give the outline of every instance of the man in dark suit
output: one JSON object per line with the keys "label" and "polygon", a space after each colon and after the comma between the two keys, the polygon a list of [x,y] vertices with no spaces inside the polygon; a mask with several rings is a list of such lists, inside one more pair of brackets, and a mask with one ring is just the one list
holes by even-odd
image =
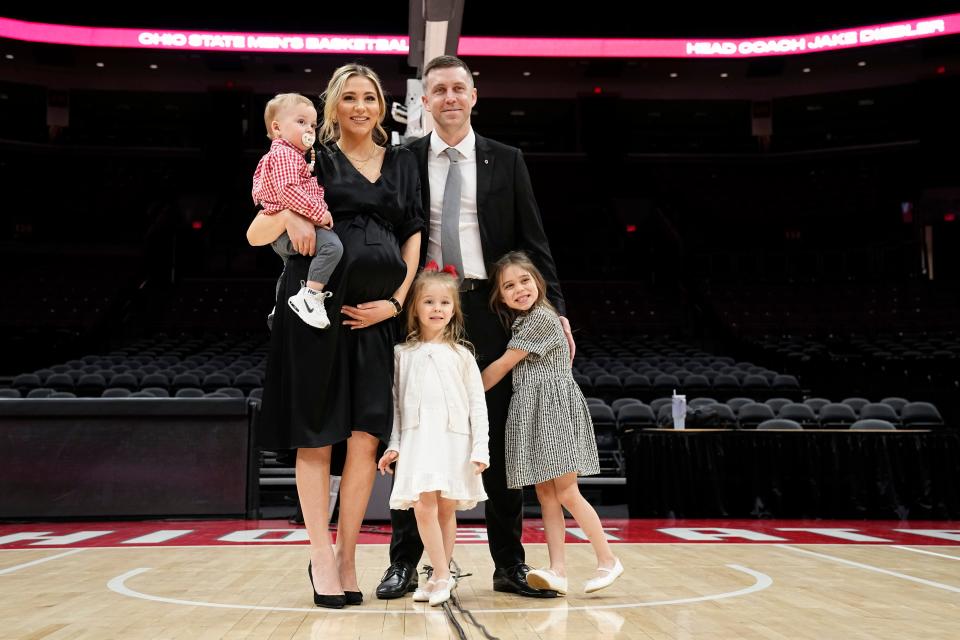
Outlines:
{"label": "man in dark suit", "polygon": [[[460,289],[468,339],[474,344],[481,370],[504,353],[510,334],[488,307],[492,284],[486,279],[495,261],[509,251],[524,250],[547,279],[549,301],[557,308],[573,354],[575,348],[555,267],[533,192],[529,175],[520,150],[474,134],[469,117],[478,97],[471,72],[464,62],[453,56],[441,56],[430,61],[423,70],[424,106],[434,119],[436,130],[408,145],[418,159],[427,235],[421,246],[421,263],[435,259],[439,265],[454,264],[463,279]],[[504,465],[504,429],[512,392],[510,375],[486,394],[490,430],[490,466],[482,475],[488,499],[485,509],[489,546],[495,566],[493,590],[535,597],[555,597],[557,592],[534,589],[527,584],[525,556],[521,542],[522,524],[522,491],[507,489]],[[414,589],[417,583],[415,567],[423,552],[413,510],[390,511],[393,531],[390,552],[391,564],[376,592],[379,599],[397,598]]]}

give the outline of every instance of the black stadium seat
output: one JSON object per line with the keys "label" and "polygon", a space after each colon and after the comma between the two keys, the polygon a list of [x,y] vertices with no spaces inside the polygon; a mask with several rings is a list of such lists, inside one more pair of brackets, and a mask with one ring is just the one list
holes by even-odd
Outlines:
{"label": "black stadium seat", "polygon": [[124,388],[107,388],[102,392],[101,397],[106,398],[122,398],[129,397],[133,393],[129,390]]}
{"label": "black stadium seat", "polygon": [[204,377],[202,382],[201,387],[205,392],[210,392],[218,390],[220,388],[231,386],[232,382],[231,378],[225,374],[220,372],[213,372],[215,373],[210,373]]}
{"label": "black stadium seat", "polygon": [[830,428],[834,429],[843,428],[847,428],[857,421],[857,416],[854,410],[850,405],[842,403],[830,403],[821,407],[818,417],[822,428]]}
{"label": "black stadium seat", "polygon": [[746,429],[755,428],[762,422],[775,419],[775,415],[769,406],[759,403],[752,403],[741,406],[738,412],[738,421],[741,427]]}
{"label": "black stadium seat", "polygon": [[850,397],[842,400],[842,403],[852,407],[855,413],[859,414],[862,407],[870,403],[869,399],[858,397]]}
{"label": "black stadium seat", "polygon": [[20,391],[21,395],[26,396],[30,391],[41,387],[42,383],[40,377],[35,374],[20,374],[15,377],[12,382],[12,387]]}
{"label": "black stadium seat", "polygon": [[773,410],[775,414],[779,414],[780,409],[784,406],[788,404],[792,404],[794,401],[788,398],[777,397],[775,398],[770,398],[764,401],[764,404],[766,404]]}
{"label": "black stadium seat", "polygon": [[617,417],[621,408],[629,404],[643,404],[643,402],[637,398],[627,397],[623,397],[615,400],[610,404],[611,408]]}
{"label": "black stadium seat", "polygon": [[805,428],[809,428],[818,426],[818,420],[817,416],[809,406],[798,403],[790,403],[782,406],[777,413],[777,417],[794,421],[800,424]]}
{"label": "black stadium seat", "polygon": [[803,426],[799,423],[792,420],[781,418],[777,418],[775,419],[768,419],[758,424],[756,428],[758,431],[769,430],[802,430]]}
{"label": "black stadium seat", "polygon": [[634,430],[648,428],[655,428],[657,424],[656,418],[652,410],[649,406],[642,404],[631,404],[623,405],[617,417],[618,428],[621,433],[626,433]]}
{"label": "black stadium seat", "polygon": [[233,386],[242,390],[245,394],[249,394],[254,388],[262,387],[262,379],[259,375],[251,373],[240,373],[234,378]]}
{"label": "black stadium seat", "polygon": [[815,398],[809,398],[804,400],[802,403],[812,408],[815,414],[819,414],[821,408],[826,405],[831,403],[831,401],[825,398],[813,397]]}
{"label": "black stadium seat", "polygon": [[79,380],[76,386],[76,392],[79,397],[100,397],[103,392],[106,388],[106,382],[103,376],[99,374],[84,374]]}
{"label": "black stadium seat", "polygon": [[68,392],[73,393],[75,386],[73,378],[68,373],[55,373],[48,378],[44,386],[54,389],[57,392]]}
{"label": "black stadium seat", "polygon": [[602,398],[607,402],[611,402],[616,398],[622,395],[622,387],[618,377],[610,374],[600,374],[593,380],[593,394]]}
{"label": "black stadium seat", "polygon": [[901,413],[901,418],[904,428],[913,429],[926,429],[944,427],[944,421],[939,411],[933,404],[925,402],[911,402],[903,406]]}
{"label": "black stadium seat", "polygon": [[886,420],[878,419],[861,419],[854,423],[850,427],[851,430],[895,430],[896,428],[895,424]]}
{"label": "black stadium seat", "polygon": [[869,403],[861,408],[859,415],[862,420],[878,419],[883,420],[895,425],[900,423],[900,417],[891,405],[883,403]]}

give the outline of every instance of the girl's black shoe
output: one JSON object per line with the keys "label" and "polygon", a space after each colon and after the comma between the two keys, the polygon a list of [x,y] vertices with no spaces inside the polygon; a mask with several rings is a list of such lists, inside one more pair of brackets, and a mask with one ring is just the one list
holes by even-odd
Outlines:
{"label": "girl's black shoe", "polygon": [[345,601],[346,605],[358,605],[362,604],[363,600],[363,596],[362,592],[358,591],[345,591]]}

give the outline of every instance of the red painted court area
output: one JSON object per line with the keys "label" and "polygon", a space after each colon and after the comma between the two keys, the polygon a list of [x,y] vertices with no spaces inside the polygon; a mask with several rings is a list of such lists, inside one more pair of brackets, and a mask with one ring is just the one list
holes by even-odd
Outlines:
{"label": "red painted court area", "polygon": [[[603,522],[608,535],[613,543],[747,543],[956,545],[960,542],[960,522],[944,521],[919,521],[727,520],[624,520],[608,519]],[[285,520],[169,520],[142,522],[76,522],[0,524],[0,549],[75,548],[169,546],[227,546],[273,544],[307,544],[306,529],[288,524]],[[390,539],[389,523],[364,525],[360,538],[360,544],[388,544]],[[482,523],[463,523],[458,528],[458,543],[486,543],[486,530]],[[523,543],[545,543],[542,522],[529,518],[524,524]],[[567,531],[567,543],[587,542],[583,533],[570,519]]]}

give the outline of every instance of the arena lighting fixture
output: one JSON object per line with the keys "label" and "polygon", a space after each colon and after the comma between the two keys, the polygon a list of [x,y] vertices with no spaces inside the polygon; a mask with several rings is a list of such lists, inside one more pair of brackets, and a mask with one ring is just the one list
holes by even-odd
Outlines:
{"label": "arena lighting fixture", "polygon": [[[942,15],[814,33],[741,39],[680,38],[668,39],[630,38],[546,38],[461,36],[457,52],[461,56],[610,58],[745,58],[805,54],[945,36],[960,33],[960,12]],[[0,17],[0,38],[65,45],[146,49],[206,50],[269,53],[308,53],[409,55],[409,38],[405,35],[323,34],[292,34],[194,31],[190,30],[85,27],[29,22]]]}
{"label": "arena lighting fixture", "polygon": [[12,54],[6,54],[5,57],[7,60],[11,60],[15,59],[15,56]]}

